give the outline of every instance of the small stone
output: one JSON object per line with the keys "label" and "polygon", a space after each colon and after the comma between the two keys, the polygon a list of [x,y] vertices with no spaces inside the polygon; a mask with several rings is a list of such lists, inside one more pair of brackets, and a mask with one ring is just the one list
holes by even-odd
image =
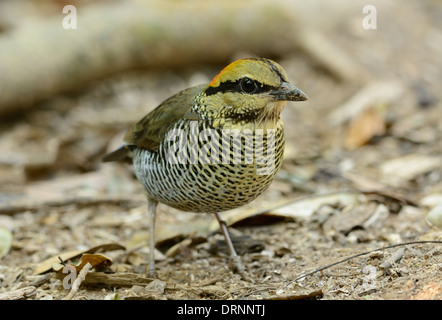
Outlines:
{"label": "small stone", "polygon": [[442,228],[442,204],[439,204],[431,210],[430,211],[427,216],[427,221],[432,225],[439,228]]}

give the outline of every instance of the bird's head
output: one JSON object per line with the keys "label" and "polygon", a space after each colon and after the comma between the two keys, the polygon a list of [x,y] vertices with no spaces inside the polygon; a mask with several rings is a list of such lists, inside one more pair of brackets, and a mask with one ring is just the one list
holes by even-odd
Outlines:
{"label": "bird's head", "polygon": [[272,60],[261,58],[249,58],[235,61],[223,69],[210,83],[205,91],[205,95],[202,102],[206,108],[206,112],[234,121],[256,122],[269,121],[276,122],[278,119],[286,101],[302,101],[307,100],[307,96],[300,90],[288,82],[286,73],[280,65]]}

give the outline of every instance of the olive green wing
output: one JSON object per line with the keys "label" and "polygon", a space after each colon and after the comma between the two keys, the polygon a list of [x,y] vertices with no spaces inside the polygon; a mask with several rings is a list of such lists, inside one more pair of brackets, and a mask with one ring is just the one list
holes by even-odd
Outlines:
{"label": "olive green wing", "polygon": [[106,155],[103,159],[104,162],[113,161],[119,161],[124,159],[130,157],[130,151],[133,146],[149,150],[154,152],[158,150],[160,144],[170,129],[178,120],[182,119],[199,120],[198,114],[192,112],[191,108],[195,103],[195,98],[207,86],[202,85],[186,89],[174,95],[166,100],[130,128],[126,134],[124,139],[125,145],[114,151]]}

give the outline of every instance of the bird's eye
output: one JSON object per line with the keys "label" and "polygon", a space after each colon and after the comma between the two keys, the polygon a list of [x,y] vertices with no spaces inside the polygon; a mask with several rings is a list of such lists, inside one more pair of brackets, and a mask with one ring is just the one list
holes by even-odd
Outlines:
{"label": "bird's eye", "polygon": [[243,92],[248,93],[253,93],[257,90],[258,86],[257,86],[256,82],[251,79],[247,77],[240,79],[240,87]]}

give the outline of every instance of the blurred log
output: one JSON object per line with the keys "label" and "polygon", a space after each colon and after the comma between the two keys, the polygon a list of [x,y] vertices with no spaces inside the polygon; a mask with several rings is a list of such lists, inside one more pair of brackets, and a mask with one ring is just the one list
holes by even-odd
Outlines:
{"label": "blurred log", "polygon": [[303,30],[297,27],[297,16],[300,10],[290,10],[290,1],[263,1],[259,0],[233,1],[146,1],[133,0],[121,2],[101,3],[77,9],[77,29],[67,30],[62,27],[63,14],[11,31],[0,38],[0,116],[31,107],[34,103],[58,94],[85,86],[89,82],[120,72],[136,68],[185,66],[194,63],[224,63],[237,51],[247,51],[262,56],[278,56],[292,52],[297,46],[296,36]]}

